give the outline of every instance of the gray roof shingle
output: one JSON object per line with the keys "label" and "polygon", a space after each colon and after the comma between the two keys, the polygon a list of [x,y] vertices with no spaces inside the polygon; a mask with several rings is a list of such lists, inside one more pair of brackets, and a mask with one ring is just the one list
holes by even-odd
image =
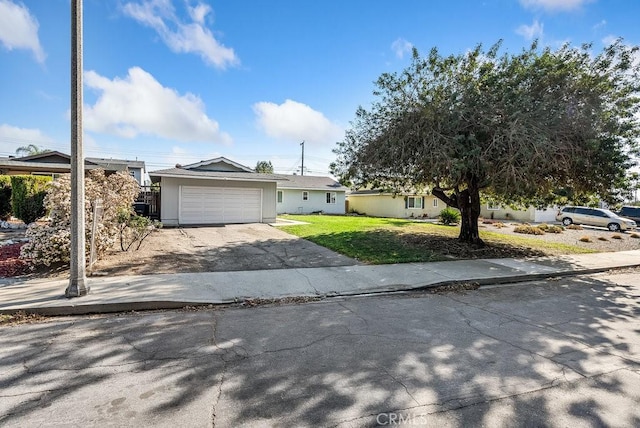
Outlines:
{"label": "gray roof shingle", "polygon": [[348,189],[330,177],[312,176],[290,175],[286,176],[287,181],[278,182],[278,188],[285,189],[301,189],[320,190],[343,191],[347,191]]}

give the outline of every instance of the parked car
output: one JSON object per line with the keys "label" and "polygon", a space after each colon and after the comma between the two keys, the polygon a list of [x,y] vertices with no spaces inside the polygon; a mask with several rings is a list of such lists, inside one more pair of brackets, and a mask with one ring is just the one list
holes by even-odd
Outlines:
{"label": "parked car", "polygon": [[607,227],[610,231],[631,230],[635,230],[637,226],[635,221],[624,217],[619,216],[611,211],[606,209],[593,208],[574,206],[569,206],[561,209],[556,216],[556,220],[561,222],[566,226],[573,224],[588,225],[592,226]]}
{"label": "parked car", "polygon": [[636,206],[623,206],[620,211],[619,210],[616,214],[622,217],[628,218],[637,222],[638,224],[640,221],[640,207]]}

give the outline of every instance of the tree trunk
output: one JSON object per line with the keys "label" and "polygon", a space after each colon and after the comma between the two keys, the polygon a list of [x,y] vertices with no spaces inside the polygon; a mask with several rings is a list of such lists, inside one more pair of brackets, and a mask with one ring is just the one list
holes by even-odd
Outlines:
{"label": "tree trunk", "polygon": [[463,242],[470,244],[476,247],[483,247],[486,245],[479,236],[478,220],[480,213],[480,203],[479,188],[474,185],[470,185],[467,189],[449,196],[446,195],[442,189],[437,188],[433,189],[432,194],[442,200],[448,205],[460,210],[461,216],[461,224],[460,233],[458,239]]}
{"label": "tree trunk", "polygon": [[461,227],[459,236],[459,240],[470,244],[477,247],[484,247],[485,244],[479,236],[479,232],[478,221],[480,213],[480,202],[479,191],[476,189],[465,189],[460,195],[458,199],[459,203],[459,207],[461,214]]}

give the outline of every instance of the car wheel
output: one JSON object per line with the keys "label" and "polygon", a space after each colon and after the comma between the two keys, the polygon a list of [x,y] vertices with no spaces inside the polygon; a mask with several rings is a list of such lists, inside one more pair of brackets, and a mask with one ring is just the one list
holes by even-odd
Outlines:
{"label": "car wheel", "polygon": [[609,230],[613,232],[617,232],[621,229],[619,224],[617,223],[611,223],[607,226]]}
{"label": "car wheel", "polygon": [[562,219],[562,223],[564,226],[568,226],[572,224],[573,222],[571,218],[570,218],[567,217]]}

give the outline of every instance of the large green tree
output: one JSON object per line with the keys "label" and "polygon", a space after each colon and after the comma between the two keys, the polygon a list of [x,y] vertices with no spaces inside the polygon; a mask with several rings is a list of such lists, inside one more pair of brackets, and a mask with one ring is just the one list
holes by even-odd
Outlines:
{"label": "large green tree", "polygon": [[373,186],[398,191],[429,187],[434,195],[461,212],[460,240],[479,246],[485,245],[478,235],[481,193],[503,203],[543,205],[557,200],[556,190],[562,187],[577,198],[587,194],[596,194],[604,200],[613,201],[621,195],[626,173],[636,152],[640,128],[638,119],[640,74],[636,47],[625,46],[620,40],[595,55],[590,44],[578,48],[566,45],[556,50],[541,48],[536,43],[518,53],[500,53],[500,42],[486,51],[480,46],[464,54],[443,56],[434,47],[426,58],[420,57],[414,48],[412,64],[400,73],[384,73],[378,79],[374,93],[376,98],[368,110],[360,107],[344,140],[336,146],[337,161],[332,166],[333,174],[356,187]]}

